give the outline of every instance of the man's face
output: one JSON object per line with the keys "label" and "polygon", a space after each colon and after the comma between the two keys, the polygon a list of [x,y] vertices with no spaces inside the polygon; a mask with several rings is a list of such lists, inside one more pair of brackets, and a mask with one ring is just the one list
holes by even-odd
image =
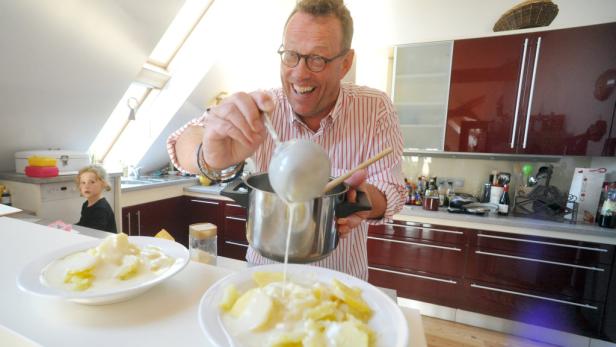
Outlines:
{"label": "man's face", "polygon": [[[319,72],[314,72],[308,69],[305,59],[301,59],[297,66],[291,68],[281,63],[281,78],[284,91],[294,112],[300,116],[320,118],[326,116],[334,105],[338,96],[340,85],[340,81],[351,67],[353,56],[352,50],[345,55],[326,64],[325,68]],[[304,55],[314,54],[327,58],[331,58],[341,53],[342,49],[342,30],[340,21],[333,16],[317,17],[304,13],[298,12],[292,16],[287,25],[283,44],[285,50],[291,50]]]}

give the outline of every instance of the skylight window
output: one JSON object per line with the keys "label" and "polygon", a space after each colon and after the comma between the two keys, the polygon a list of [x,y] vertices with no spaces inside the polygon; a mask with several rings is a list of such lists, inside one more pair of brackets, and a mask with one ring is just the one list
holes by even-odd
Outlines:
{"label": "skylight window", "polygon": [[116,106],[89,149],[95,160],[112,169],[120,169],[129,165],[135,165],[159,134],[170,119],[169,113],[173,114],[178,110],[173,108],[180,104],[177,100],[176,92],[170,92],[166,98],[156,101],[159,96],[173,77],[172,73],[167,69],[195,28],[203,18],[213,0],[187,0],[178,13],[138,74]]}

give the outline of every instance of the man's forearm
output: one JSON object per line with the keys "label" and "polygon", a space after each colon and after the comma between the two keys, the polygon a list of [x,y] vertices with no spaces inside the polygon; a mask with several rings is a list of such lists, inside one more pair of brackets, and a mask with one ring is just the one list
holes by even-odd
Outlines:
{"label": "man's forearm", "polygon": [[204,132],[203,127],[195,126],[189,126],[180,136],[176,141],[175,148],[177,159],[180,166],[185,170],[195,174],[199,173],[198,167],[196,165],[196,148],[202,140]]}
{"label": "man's forearm", "polygon": [[385,194],[373,185],[371,184],[366,184],[365,187],[366,193],[368,193],[372,204],[372,209],[369,213],[367,217],[369,219],[379,219],[383,217],[385,213],[387,206],[387,200]]}

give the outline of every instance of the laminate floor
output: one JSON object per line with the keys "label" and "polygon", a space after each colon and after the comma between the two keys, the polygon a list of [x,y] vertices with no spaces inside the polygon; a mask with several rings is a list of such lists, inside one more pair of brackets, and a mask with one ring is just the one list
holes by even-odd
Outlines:
{"label": "laminate floor", "polygon": [[555,345],[538,342],[523,338],[502,333],[449,321],[426,316],[422,316],[422,319],[428,347],[554,347]]}

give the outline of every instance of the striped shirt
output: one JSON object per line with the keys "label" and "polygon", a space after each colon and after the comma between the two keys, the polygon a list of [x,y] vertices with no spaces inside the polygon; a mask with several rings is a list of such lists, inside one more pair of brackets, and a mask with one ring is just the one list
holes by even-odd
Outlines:
{"label": "striped shirt", "polygon": [[[275,108],[271,115],[271,120],[282,142],[292,139],[306,139],[321,145],[329,155],[332,164],[331,176],[339,176],[388,147],[392,147],[394,152],[367,168],[368,175],[367,182],[373,185],[385,195],[387,202],[384,218],[379,220],[366,220],[353,230],[347,238],[341,239],[337,248],[328,257],[312,264],[347,273],[365,280],[368,278],[367,243],[368,224],[380,224],[385,220],[391,220],[394,214],[400,211],[404,203],[405,191],[401,167],[403,144],[397,114],[389,98],[385,93],[371,88],[347,84],[342,84],[337,101],[330,114],[321,120],[319,129],[315,132],[308,128],[293,112],[284,92],[280,89],[272,90]],[[265,141],[253,155],[257,172],[267,172],[268,167],[275,144],[270,136]],[[167,144],[170,157],[174,165],[179,168],[175,153],[175,141],[188,125],[203,125],[204,116],[190,122],[169,137]],[[268,264],[276,262],[262,256],[250,247],[246,257],[248,262],[256,264]]]}

